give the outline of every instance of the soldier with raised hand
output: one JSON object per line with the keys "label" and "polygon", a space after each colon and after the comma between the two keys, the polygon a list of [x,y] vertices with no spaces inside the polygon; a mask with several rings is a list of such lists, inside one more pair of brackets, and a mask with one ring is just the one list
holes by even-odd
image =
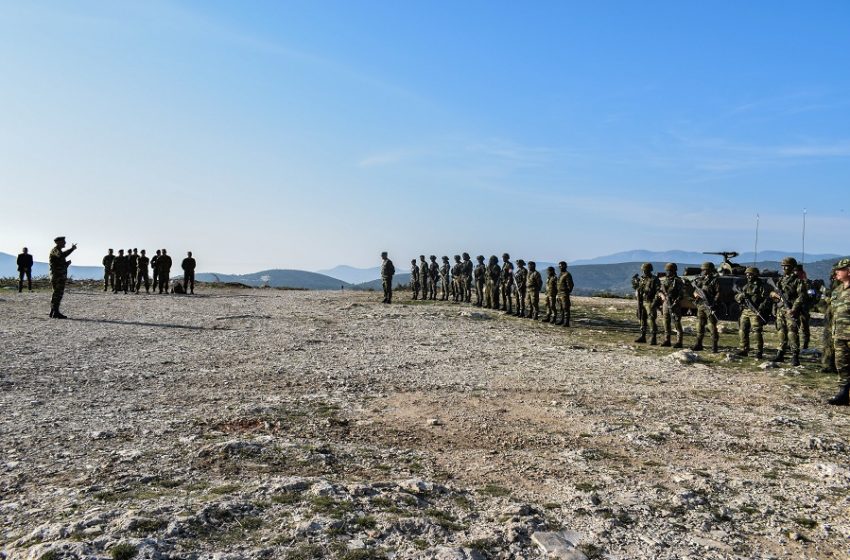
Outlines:
{"label": "soldier with raised hand", "polygon": [[439,274],[441,285],[441,294],[440,301],[448,301],[451,288],[450,287],[450,273],[449,256],[442,256],[442,264],[439,269]]}
{"label": "soldier with raised hand", "polygon": [[187,294],[194,294],[196,262],[191,251],[187,251],[187,257],[182,260],[181,267],[184,273],[184,289]]}
{"label": "soldier with raised hand", "polygon": [[157,249],[154,256],[151,258],[150,263],[152,274],[152,285],[155,292],[159,285],[159,272],[158,261],[161,256],[161,250]]}
{"label": "soldier with raised hand", "polygon": [[473,271],[474,267],[469,254],[465,252],[462,255],[463,259],[462,268],[464,292],[463,300],[467,303],[471,303],[471,298],[473,279]]}
{"label": "soldier with raised hand", "polygon": [[136,288],[136,294],[140,293],[140,288],[143,281],[146,289],[146,293],[150,294],[150,285],[149,266],[150,260],[146,255],[145,249],[142,249],[137,261]]}
{"label": "soldier with raised hand", "polygon": [[487,271],[486,265],[484,263],[484,256],[479,254],[476,258],[477,263],[473,272],[476,296],[476,301],[474,306],[481,307],[484,305],[484,294]]}
{"label": "soldier with raised hand", "polygon": [[503,264],[501,271],[501,284],[502,310],[508,314],[513,314],[513,277],[514,269],[513,264],[510,260],[510,256],[507,252],[502,255]]}
{"label": "soldier with raised hand", "polygon": [[25,276],[27,278],[28,290],[32,292],[32,275],[33,257],[29,252],[27,247],[23,247],[22,252],[17,257],[16,263],[19,274],[19,283],[18,290],[20,294],[23,289],[23,282]]}
{"label": "soldier with raised hand", "polygon": [[754,267],[748,267],[745,271],[746,282],[743,288],[735,294],[735,299],[741,307],[741,313],[739,321],[740,351],[736,352],[738,356],[747,356],[750,350],[750,333],[752,329],[756,339],[756,358],[760,360],[763,356],[763,327],[769,314],[770,299],[767,288],[759,277],[759,269]]}
{"label": "soldier with raised hand", "polygon": [[795,273],[797,262],[794,257],[786,257],[781,262],[783,274],[775,288],[769,295],[775,304],[776,325],[780,336],[780,347],[773,359],[774,362],[782,362],[789,347],[792,352],[792,366],[798,366],[800,352],[799,319],[806,294],[806,286]]}
{"label": "soldier with raised hand", "polygon": [[115,258],[114,252],[112,248],[109,248],[107,254],[103,257],[102,262],[104,269],[104,292],[111,288],[114,290],[115,278],[113,268],[113,262]]}
{"label": "soldier with raised hand", "polygon": [[435,255],[430,255],[429,274],[429,285],[430,291],[429,295],[431,300],[437,300],[437,287],[440,277],[440,268]]}
{"label": "soldier with raised hand", "polygon": [[67,317],[61,313],[60,307],[67,281],[67,272],[71,262],[66,259],[77,248],[77,244],[72,244],[71,248],[67,250],[63,250],[66,245],[66,240],[64,236],[60,236],[54,239],[55,246],[51,251],[49,257],[49,267],[53,292],[51,300],[51,308],[49,316],[56,319],[66,319]]}
{"label": "soldier with raised hand", "polygon": [[[713,308],[720,296],[720,282],[714,263],[707,261],[701,265],[701,275],[692,282],[700,290],[694,290],[693,296],[697,306],[697,317],[698,325],[697,340],[691,350],[697,351],[704,350],[703,343],[707,322],[710,326],[712,342],[712,352],[718,352],[719,335],[718,330],[718,320]],[[708,298],[703,302],[702,293]]]}
{"label": "soldier with raised hand", "polygon": [[383,285],[384,297],[382,303],[391,304],[392,300],[392,287],[393,277],[395,273],[395,269],[393,263],[388,257],[388,252],[382,252],[381,255],[382,260],[381,269],[382,287]]}
{"label": "soldier with raised hand", "polygon": [[657,317],[658,295],[660,288],[660,281],[653,273],[653,268],[652,264],[647,262],[641,266],[641,275],[636,281],[637,286],[636,290],[640,306],[640,336],[634,341],[637,343],[647,343],[646,337],[648,328],[651,335],[650,344],[657,345]]}
{"label": "soldier with raised hand", "polygon": [[538,321],[539,318],[539,294],[542,287],[542,278],[540,274],[536,269],[536,264],[533,260],[528,263],[528,273],[525,282],[525,289],[527,300],[528,317]]}
{"label": "soldier with raised hand", "polygon": [[557,295],[557,288],[558,280],[555,273],[555,269],[552,265],[547,268],[546,293],[546,300],[547,312],[546,317],[541,321],[548,323],[555,320],[557,315],[556,307]]}
{"label": "soldier with raised hand", "polygon": [[462,270],[463,267],[460,255],[455,255],[454,260],[455,262],[451,269],[452,279],[452,294],[453,302],[456,303],[463,301],[463,294],[465,290],[462,285],[462,277],[463,273]]}
{"label": "soldier with raised hand", "polygon": [[571,319],[571,293],[574,288],[574,283],[571,274],[568,270],[568,264],[564,261],[559,261],[559,268],[560,272],[557,283],[557,300],[556,319],[553,324],[569,327]]}
{"label": "soldier with raised hand", "polygon": [[841,378],[841,385],[837,394],[828,401],[829,405],[844,406],[850,405],[850,258],[843,258],[834,265],[833,270],[837,280],[837,284],[831,295],[831,301],[833,316],[832,332],[836,367]]}
{"label": "soldier with raised hand", "polygon": [[126,267],[129,265],[123,249],[119,249],[118,254],[114,258],[112,262],[112,270],[114,277],[114,284],[113,293],[117,293],[120,291],[127,293],[126,278]]}
{"label": "soldier with raised hand", "polygon": [[517,267],[513,275],[514,281],[514,294],[516,306],[516,310],[515,315],[519,317],[525,317],[526,305],[526,284],[529,272],[523,259],[517,259],[516,263]]}
{"label": "soldier with raised hand", "polygon": [[498,263],[498,259],[495,255],[491,255],[488,262],[486,279],[485,302],[485,307],[496,310],[499,309],[501,270]]}
{"label": "soldier with raised hand", "polygon": [[163,289],[165,294],[169,294],[170,276],[170,272],[172,265],[172,259],[167,253],[166,249],[161,249],[161,254],[157,260],[158,278],[159,284],[158,286],[159,294],[163,294]]}
{"label": "soldier with raised hand", "polygon": [[412,291],[412,300],[417,300],[420,288],[419,271],[419,267],[417,263],[416,259],[411,259],[411,277],[410,284]]}
{"label": "soldier with raised hand", "polygon": [[676,343],[672,345],[675,348],[683,348],[683,329],[681,319],[681,302],[685,294],[683,280],[677,275],[677,265],[674,263],[666,263],[665,268],[666,275],[661,281],[661,288],[659,292],[659,296],[663,303],[662,307],[664,328],[665,328],[665,339],[660,346],[670,347],[673,327],[675,327],[677,338]]}

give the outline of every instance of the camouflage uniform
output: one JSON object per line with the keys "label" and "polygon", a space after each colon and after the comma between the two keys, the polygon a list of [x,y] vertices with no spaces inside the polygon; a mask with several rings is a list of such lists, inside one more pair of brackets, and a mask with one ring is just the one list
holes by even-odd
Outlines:
{"label": "camouflage uniform", "polygon": [[542,278],[540,274],[536,269],[536,263],[532,261],[529,266],[527,277],[524,283],[527,296],[528,306],[528,317],[538,321],[539,315],[539,295],[542,285]]}
{"label": "camouflage uniform", "polygon": [[412,291],[412,299],[417,301],[420,289],[419,268],[416,259],[412,259],[411,262],[411,278],[410,283]]}
{"label": "camouflage uniform", "polygon": [[150,293],[150,285],[149,266],[150,260],[146,255],[145,250],[142,250],[142,253],[139,257],[137,262],[136,289],[136,293],[138,293],[143,282],[146,289],[146,293]]}
{"label": "camouflage uniform", "polygon": [[[784,302],[775,289],[771,294],[775,302],[776,326],[780,336],[780,347],[773,361],[782,361],[789,346],[792,353],[792,365],[799,365],[800,342],[799,331],[799,318],[806,293],[806,288],[803,282],[794,272],[796,261],[793,257],[787,257],[781,262],[785,275],[778,281],[777,288],[784,296]],[[785,300],[788,304],[786,307]]]}
{"label": "camouflage uniform", "polygon": [[138,260],[139,255],[137,249],[133,249],[132,253],[128,252],[128,256],[129,266],[128,275],[129,285],[130,291],[135,292],[137,276]]}
{"label": "camouflage uniform", "polygon": [[681,319],[681,303],[684,296],[684,282],[677,274],[677,268],[675,263],[668,263],[665,267],[667,274],[661,281],[661,289],[660,293],[663,301],[662,309],[665,332],[665,339],[660,346],[671,346],[672,328],[675,327],[677,338],[674,348],[683,348],[683,329]]}
{"label": "camouflage uniform", "polygon": [[850,259],[845,258],[838,262],[833,269],[837,273],[838,284],[832,292],[831,301],[833,315],[832,334],[836,367],[841,378],[841,387],[837,395],[829,400],[829,404],[847,406],[850,402],[850,287],[845,286],[850,269]]}
{"label": "camouflage uniform", "polygon": [[382,257],[381,272],[382,283],[384,294],[384,298],[382,303],[391,304],[392,298],[392,283],[395,270],[393,263],[388,257],[386,251],[380,256]]}
{"label": "camouflage uniform", "polygon": [[160,294],[164,293],[168,294],[169,290],[170,275],[170,271],[172,264],[172,258],[167,254],[165,249],[163,249],[162,253],[157,261],[158,275],[159,284],[158,289]]}
{"label": "camouflage uniform", "polygon": [[529,273],[529,272],[525,267],[525,262],[521,259],[517,259],[517,267],[518,267],[514,273],[516,312],[516,316],[523,317],[525,316],[526,306],[526,283]]}
{"label": "camouflage uniform", "polygon": [[115,279],[113,293],[117,293],[120,291],[127,293],[127,287],[126,283],[127,275],[126,269],[128,265],[127,257],[124,254],[123,250],[119,250],[119,254],[113,258],[112,269]]}
{"label": "camouflage uniform", "polygon": [[704,262],[701,268],[702,274],[694,280],[693,284],[705,294],[707,301],[703,301],[700,295],[695,290],[694,295],[697,305],[697,314],[698,328],[696,344],[691,349],[696,351],[703,350],[703,341],[707,322],[710,326],[712,342],[712,352],[718,352],[719,337],[716,314],[712,312],[714,305],[718,302],[720,295],[720,287],[719,276],[716,272],[716,268],[712,262]]}
{"label": "camouflage uniform", "polygon": [[501,270],[499,266],[497,256],[491,256],[487,267],[485,295],[485,307],[492,309],[499,309],[500,299],[500,288]]}
{"label": "camouflage uniform", "polygon": [[464,298],[465,289],[462,284],[463,282],[462,278],[463,274],[462,270],[463,266],[459,255],[455,255],[454,258],[455,262],[451,269],[452,279],[452,298],[455,303],[462,301]]}
{"label": "camouflage uniform", "polygon": [[[767,319],[769,313],[770,301],[767,288],[764,283],[759,277],[759,269],[750,266],[745,272],[747,280],[742,289],[734,297],[740,306],[741,312],[739,323],[740,349],[737,355],[746,356],[750,350],[750,330],[754,333],[756,340],[756,358],[760,360],[763,356],[764,339],[763,334],[764,319]],[[748,302],[754,307],[755,311],[749,309]]]}
{"label": "camouflage uniform", "polygon": [[156,250],[155,256],[151,257],[150,264],[152,272],[152,284],[153,285],[155,292],[159,284],[159,273],[158,260],[161,255],[161,250]]}
{"label": "camouflage uniform", "polygon": [[551,266],[547,268],[546,299],[547,312],[546,316],[543,320],[543,322],[548,322],[553,321],[556,316],[556,304],[558,280],[556,276],[554,267]]}
{"label": "camouflage uniform", "polygon": [[821,299],[824,303],[824,324],[822,340],[823,344],[822,367],[821,371],[824,373],[837,373],[835,361],[834,344],[832,336],[833,321],[832,302],[831,304],[832,294],[838,285],[838,282],[833,282],[831,287],[827,287],[825,283],[821,288]]}
{"label": "camouflage uniform", "polygon": [[420,255],[419,274],[419,279],[421,290],[421,299],[425,300],[429,299],[430,295],[429,266],[424,255]]}
{"label": "camouflage uniform", "polygon": [[801,349],[808,349],[811,337],[811,332],[810,328],[811,320],[811,310],[817,301],[814,295],[811,282],[807,278],[802,266],[798,265],[796,272],[802,283],[804,288],[803,295],[803,304],[800,311],[799,319],[801,335]]}
{"label": "camouflage uniform", "polygon": [[510,255],[506,252],[503,256],[503,263],[501,271],[501,282],[502,310],[509,314],[513,312],[513,299],[512,295],[513,291],[513,273],[514,267],[510,260]]}
{"label": "camouflage uniform", "polygon": [[440,300],[447,301],[451,290],[450,283],[450,271],[449,258],[443,255],[442,260],[443,264],[440,266],[439,271],[440,280],[442,287]]}
{"label": "camouflage uniform", "polygon": [[648,327],[651,335],[650,344],[654,345],[657,344],[657,311],[658,303],[657,299],[660,288],[660,280],[652,273],[653,269],[651,263],[645,263],[642,267],[642,276],[634,280],[634,282],[640,306],[639,310],[640,318],[640,337],[634,342],[644,343],[645,341]]}
{"label": "camouflage uniform", "polygon": [[115,256],[110,248],[108,254],[103,257],[102,262],[104,269],[104,291],[106,291],[110,288],[114,289],[115,278],[112,266]]}
{"label": "camouflage uniform", "polygon": [[463,269],[462,267],[465,293],[464,291],[464,301],[467,303],[471,303],[471,299],[473,279],[473,274],[474,266],[468,253],[463,253]]}
{"label": "camouflage uniform", "polygon": [[574,288],[574,283],[571,274],[567,269],[568,265],[562,260],[559,264],[560,272],[557,283],[557,298],[556,319],[553,324],[569,327],[571,319],[571,293]]}
{"label": "camouflage uniform", "polygon": [[62,249],[65,245],[65,237],[58,237],[53,241],[57,244],[51,251],[49,257],[49,265],[51,281],[53,292],[51,300],[51,304],[50,317],[60,319],[66,318],[60,311],[60,307],[67,281],[67,273],[70,262],[65,259],[69,255],[76,249],[76,244],[66,251]]}
{"label": "camouflage uniform", "polygon": [[196,265],[196,261],[193,257],[192,252],[188,252],[187,257],[182,260],[181,267],[184,272],[184,284],[183,286],[186,294],[194,294],[195,275]]}
{"label": "camouflage uniform", "polygon": [[430,291],[429,295],[431,300],[436,300],[437,286],[439,282],[440,274],[440,268],[436,261],[436,256],[432,255],[430,257],[431,261],[429,265],[429,285]]}
{"label": "camouflage uniform", "polygon": [[477,307],[482,307],[484,303],[484,289],[486,281],[487,271],[484,261],[483,254],[476,257],[477,263],[474,268],[473,272],[476,296],[476,301],[474,305]]}

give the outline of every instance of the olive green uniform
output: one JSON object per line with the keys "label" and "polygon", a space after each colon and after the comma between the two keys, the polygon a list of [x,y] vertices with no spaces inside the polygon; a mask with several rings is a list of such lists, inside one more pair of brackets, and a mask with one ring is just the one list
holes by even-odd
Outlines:
{"label": "olive green uniform", "polygon": [[411,264],[411,279],[410,283],[412,291],[412,299],[417,301],[421,285],[420,284],[419,273],[420,273],[418,265],[414,259]]}
{"label": "olive green uniform", "polygon": [[486,280],[487,270],[486,266],[484,264],[483,259],[480,259],[474,268],[473,274],[474,278],[476,298],[475,306],[480,307],[484,305],[484,293]]}
{"label": "olive green uniform", "polygon": [[571,315],[571,293],[574,288],[574,283],[570,272],[565,270],[560,272],[557,282],[557,307],[555,324],[562,325],[566,327],[570,327]]}
{"label": "olive green uniform", "polygon": [[539,317],[539,294],[542,287],[542,278],[539,271],[535,270],[529,270],[525,282],[525,288],[527,301],[528,317],[537,320]]}
{"label": "olive green uniform", "polygon": [[547,310],[546,317],[542,320],[545,322],[553,321],[557,314],[556,307],[558,284],[558,279],[555,274],[553,269],[548,272],[546,287],[546,302]]}
{"label": "olive green uniform", "polygon": [[501,270],[496,259],[492,258],[489,262],[487,269],[485,289],[485,307],[492,309],[498,309],[500,305],[500,288]]}
{"label": "olive green uniform", "polygon": [[112,268],[112,264],[114,260],[115,256],[114,254],[108,254],[103,257],[102,262],[104,269],[104,291],[106,291],[110,288],[114,288],[115,279],[114,274]]}
{"label": "olive green uniform", "polygon": [[783,359],[785,352],[790,348],[794,356],[794,361],[798,361],[800,349],[799,318],[804,303],[805,291],[805,286],[802,280],[792,273],[781,278],[777,284],[777,290],[782,292],[785,301],[779,299],[775,304],[776,325],[780,340],[780,348],[775,359],[777,361]]}
{"label": "olive green uniform", "polygon": [[512,313],[513,309],[513,280],[514,268],[512,262],[506,259],[503,263],[501,270],[501,281],[502,311],[506,311],[508,313]]}
{"label": "olive green uniform", "polygon": [[641,335],[636,342],[646,342],[646,337],[648,328],[651,335],[651,340],[650,344],[656,344],[657,330],[657,313],[658,301],[657,299],[660,288],[660,282],[657,277],[651,272],[643,274],[637,281],[637,290],[641,308],[640,310],[640,331]]}
{"label": "olive green uniform", "polygon": [[517,269],[514,273],[515,291],[516,315],[521,317],[525,317],[526,307],[526,301],[527,279],[529,275],[529,270],[519,265]]}
{"label": "olive green uniform", "polygon": [[[771,303],[768,294],[768,289],[760,278],[754,276],[749,278],[741,290],[734,296],[741,308],[741,314],[739,320],[740,355],[747,355],[751,348],[750,343],[750,332],[753,331],[756,341],[756,357],[760,359],[763,355],[764,342],[763,335],[764,319],[768,318]],[[748,305],[747,301],[755,308],[754,312]]]}
{"label": "olive green uniform", "polygon": [[719,276],[716,272],[712,272],[707,275],[702,275],[693,280],[693,284],[705,294],[707,301],[703,301],[700,297],[697,301],[697,320],[698,324],[697,335],[697,340],[693,350],[701,350],[707,323],[710,327],[712,343],[712,351],[717,353],[719,344],[718,321],[716,315],[712,311],[720,296],[720,287]]}

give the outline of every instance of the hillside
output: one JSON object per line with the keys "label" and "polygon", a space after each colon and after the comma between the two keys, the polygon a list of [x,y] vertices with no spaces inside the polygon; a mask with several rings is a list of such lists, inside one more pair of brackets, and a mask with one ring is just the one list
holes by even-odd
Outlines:
{"label": "hillside", "polygon": [[352,284],[325,275],[301,270],[281,269],[273,269],[242,275],[234,275],[211,273],[203,273],[197,274],[196,279],[200,281],[231,282],[240,283],[251,286],[265,286],[280,288],[291,288],[317,290],[338,290],[342,288],[352,288]]}
{"label": "hillside", "polygon": [[[78,266],[72,264],[69,270],[69,276],[74,279],[103,279],[103,268],[99,266]],[[5,277],[18,277],[16,261],[18,255],[12,255],[0,252],[0,278]],[[49,274],[49,265],[45,262],[35,261],[32,270],[33,277],[45,276]],[[73,262],[73,255],[71,259]]]}

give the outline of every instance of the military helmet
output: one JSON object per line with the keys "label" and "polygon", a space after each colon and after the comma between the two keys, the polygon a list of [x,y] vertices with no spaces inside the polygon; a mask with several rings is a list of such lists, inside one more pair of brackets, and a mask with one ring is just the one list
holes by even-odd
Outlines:
{"label": "military helmet", "polygon": [[454,255],[454,260],[456,261],[460,261],[461,259],[460,255]]}
{"label": "military helmet", "polygon": [[715,267],[714,263],[710,261],[707,261],[701,264],[701,270],[715,271]]}
{"label": "military helmet", "polygon": [[416,259],[412,259],[411,262],[411,264],[415,264],[413,265],[417,264],[417,263]]}
{"label": "military helmet", "polygon": [[565,269],[568,267],[567,262],[563,261],[560,261],[558,264],[560,268]]}
{"label": "military helmet", "polygon": [[443,256],[442,259],[444,261],[449,261],[449,257],[447,256]]}
{"label": "military helmet", "polygon": [[797,262],[795,258],[793,257],[784,257],[781,262],[781,266],[788,266],[795,267],[797,266]]}
{"label": "military helmet", "polygon": [[648,263],[644,263],[641,267],[642,272],[652,272],[653,270],[653,266],[651,263],[647,262]]}
{"label": "military helmet", "polygon": [[522,259],[517,259],[516,263],[520,266],[524,266],[526,264],[524,260]]}
{"label": "military helmet", "polygon": [[760,272],[759,272],[759,268],[755,267],[750,266],[752,267],[747,267],[745,270],[745,275],[751,275],[758,276]]}
{"label": "military helmet", "polygon": [[677,265],[674,263],[670,262],[665,265],[665,270],[668,271],[677,271]]}
{"label": "military helmet", "polygon": [[434,255],[430,255],[430,260],[435,261],[437,257]]}
{"label": "military helmet", "polygon": [[470,255],[466,252],[465,251],[462,255],[462,256],[464,260],[468,260],[470,259]]}
{"label": "military helmet", "polygon": [[476,258],[477,261],[482,262],[486,259],[485,258],[483,255],[478,255]]}
{"label": "military helmet", "polygon": [[504,258],[502,259],[510,259],[510,257],[509,253],[505,252],[507,253],[503,253],[502,257]]}
{"label": "military helmet", "polygon": [[529,261],[528,264],[529,268],[533,270],[536,269],[536,262],[534,261]]}
{"label": "military helmet", "polygon": [[498,257],[495,255],[491,255],[489,259],[489,262],[493,263],[497,263],[498,261]]}
{"label": "military helmet", "polygon": [[844,258],[835,263],[835,264],[832,269],[834,271],[843,269],[848,268],[850,268],[850,258]]}
{"label": "military helmet", "polygon": [[548,266],[547,268],[547,272],[550,274],[554,275],[555,272],[555,268],[552,266]]}

